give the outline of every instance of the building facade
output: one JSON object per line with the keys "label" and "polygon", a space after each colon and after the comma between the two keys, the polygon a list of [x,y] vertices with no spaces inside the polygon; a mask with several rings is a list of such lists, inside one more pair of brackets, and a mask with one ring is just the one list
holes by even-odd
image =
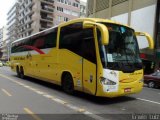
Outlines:
{"label": "building facade", "polygon": [[80,2],[80,17],[82,18],[86,17],[87,5],[86,4],[88,3],[81,1]]}
{"label": "building facade", "polygon": [[43,30],[48,28],[52,26],[53,26],[53,5],[54,1],[52,0],[19,0],[19,7],[20,5],[19,12],[19,18],[18,33],[18,38],[22,38],[30,35]]}
{"label": "building facade", "polygon": [[18,22],[19,24],[18,15],[19,7],[18,3],[15,3],[12,8],[11,8],[7,14],[7,26],[8,34],[7,32],[8,37],[7,40],[9,41],[13,41],[18,38],[17,33],[18,35]]}
{"label": "building facade", "polygon": [[33,34],[44,30],[59,24],[63,22],[66,22],[72,19],[79,18],[80,16],[80,0],[17,0],[15,4],[13,6],[9,11],[7,15],[8,16],[7,20],[8,32],[7,46],[9,47],[11,42],[18,39],[29,36]]}
{"label": "building facade", "polygon": [[74,19],[79,17],[80,8],[80,4],[79,0],[19,0],[19,7],[20,5],[19,12],[19,22],[18,29],[19,27],[18,33],[18,37],[21,38],[25,37],[38,32],[54,26],[60,24],[61,22],[65,22],[69,20]]}
{"label": "building facade", "polygon": [[0,44],[3,40],[3,28],[0,28]]}
{"label": "building facade", "polygon": [[[160,22],[159,7],[160,2],[157,0],[88,0],[88,8],[87,15],[90,17],[102,18],[106,19],[110,19],[121,23],[130,25],[132,27],[137,31],[141,31],[149,33],[153,38],[155,41],[155,50],[149,50],[145,48],[148,46],[148,42],[143,38],[142,37],[138,38],[138,41],[141,52],[141,56],[144,62],[145,66],[145,72],[149,71],[152,72],[155,68],[159,67],[159,61],[160,61],[158,57],[158,49],[160,52],[160,43],[159,45],[160,39],[160,28],[159,24]],[[159,34],[158,32],[159,30]]]}
{"label": "building facade", "polygon": [[7,37],[8,32],[7,34],[8,30],[7,32],[7,26],[5,26],[1,28],[0,31],[0,59],[3,60],[7,60],[7,43],[8,35]]}
{"label": "building facade", "polygon": [[55,4],[54,5],[55,9],[54,16],[54,25],[57,25],[63,22],[66,22],[72,19],[78,18],[80,14],[80,0],[55,0]]}
{"label": "building facade", "polygon": [[2,54],[4,53],[2,53],[3,45],[3,28],[4,27],[0,28],[0,58],[2,58]]}

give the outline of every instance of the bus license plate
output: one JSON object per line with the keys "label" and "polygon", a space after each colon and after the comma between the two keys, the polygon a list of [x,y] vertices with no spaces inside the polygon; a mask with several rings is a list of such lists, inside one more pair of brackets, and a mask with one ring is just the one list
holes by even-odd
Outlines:
{"label": "bus license plate", "polygon": [[131,88],[126,88],[125,87],[124,92],[131,92]]}

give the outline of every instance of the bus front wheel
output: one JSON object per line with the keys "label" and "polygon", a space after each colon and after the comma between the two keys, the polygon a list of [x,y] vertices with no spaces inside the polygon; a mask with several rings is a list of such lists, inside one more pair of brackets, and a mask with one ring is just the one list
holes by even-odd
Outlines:
{"label": "bus front wheel", "polygon": [[62,80],[62,87],[65,92],[69,94],[73,94],[74,92],[74,85],[72,77],[68,72],[67,74],[63,75]]}

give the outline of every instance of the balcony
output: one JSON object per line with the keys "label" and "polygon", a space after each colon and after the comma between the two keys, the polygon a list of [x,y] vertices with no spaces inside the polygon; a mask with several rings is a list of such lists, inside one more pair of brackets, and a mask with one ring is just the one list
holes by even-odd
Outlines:
{"label": "balcony", "polygon": [[53,13],[54,11],[55,10],[51,7],[47,6],[42,6],[41,9],[41,11],[48,13]]}
{"label": "balcony", "polygon": [[28,28],[24,31],[27,32],[32,32],[33,30],[33,28]]}
{"label": "balcony", "polygon": [[54,0],[41,0],[42,3],[44,3],[52,5],[54,4]]}
{"label": "balcony", "polygon": [[41,24],[41,25],[40,29],[43,30],[50,28],[54,25],[52,24]]}
{"label": "balcony", "polygon": [[41,16],[41,21],[53,23],[53,18],[44,16]]}
{"label": "balcony", "polygon": [[25,11],[25,16],[29,16],[35,13],[33,12],[35,11],[29,10],[26,12]]}
{"label": "balcony", "polygon": [[32,2],[29,2],[26,7],[26,8],[31,7],[36,3]]}

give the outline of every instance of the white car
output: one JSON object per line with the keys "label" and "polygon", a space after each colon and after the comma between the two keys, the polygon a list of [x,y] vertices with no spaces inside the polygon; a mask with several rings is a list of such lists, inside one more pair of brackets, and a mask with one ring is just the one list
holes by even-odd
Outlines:
{"label": "white car", "polygon": [[2,68],[3,64],[0,60],[0,68],[1,66]]}

